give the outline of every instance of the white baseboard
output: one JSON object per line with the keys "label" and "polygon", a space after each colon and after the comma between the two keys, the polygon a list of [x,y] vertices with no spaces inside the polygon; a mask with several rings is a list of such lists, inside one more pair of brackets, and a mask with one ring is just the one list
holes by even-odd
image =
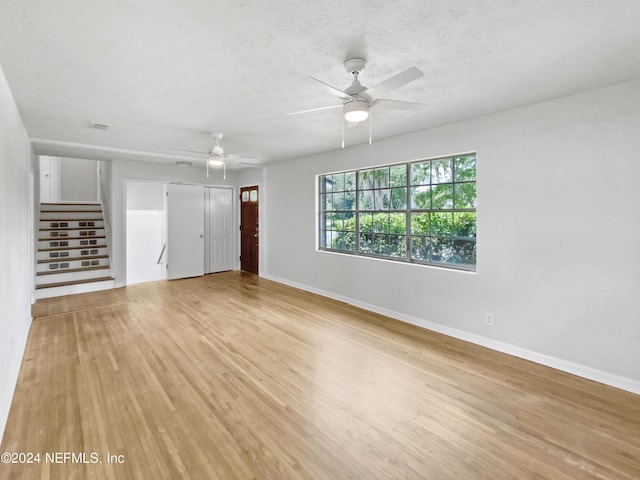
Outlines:
{"label": "white baseboard", "polygon": [[581,377],[640,395],[640,381],[617,375],[562,359],[526,349],[510,344],[485,337],[408,315],[327,291],[274,276],[267,275],[261,277],[283,284],[350,304],[369,311],[380,314],[417,326],[456,338],[497,351],[521,358]]}
{"label": "white baseboard", "polygon": [[12,356],[9,363],[9,380],[4,389],[0,397],[0,443],[1,445],[4,433],[16,387],[23,358],[26,348],[26,344],[32,319],[29,316],[26,328],[14,342]]}

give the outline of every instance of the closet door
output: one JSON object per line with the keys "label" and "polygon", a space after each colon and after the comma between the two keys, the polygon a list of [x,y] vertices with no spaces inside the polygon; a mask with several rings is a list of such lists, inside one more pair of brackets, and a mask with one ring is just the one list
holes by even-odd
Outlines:
{"label": "closet door", "polygon": [[207,188],[207,193],[205,199],[207,213],[205,215],[206,232],[205,267],[207,273],[212,273],[231,270],[233,269],[233,259],[234,245],[233,238],[234,234],[233,223],[233,190],[229,188]]}
{"label": "closet door", "polygon": [[203,186],[181,185],[169,184],[167,190],[167,278],[171,280],[181,278],[200,276],[204,274],[204,233],[205,190]]}

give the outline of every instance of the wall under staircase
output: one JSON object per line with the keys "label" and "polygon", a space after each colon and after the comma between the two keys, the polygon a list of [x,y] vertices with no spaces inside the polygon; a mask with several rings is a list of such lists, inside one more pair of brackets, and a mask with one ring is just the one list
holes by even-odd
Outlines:
{"label": "wall under staircase", "polygon": [[102,207],[100,203],[42,203],[40,208],[39,232],[37,250],[36,299],[114,288]]}

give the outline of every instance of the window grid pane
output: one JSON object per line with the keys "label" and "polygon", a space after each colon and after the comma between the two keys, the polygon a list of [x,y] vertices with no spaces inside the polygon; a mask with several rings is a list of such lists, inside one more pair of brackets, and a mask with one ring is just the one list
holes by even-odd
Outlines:
{"label": "window grid pane", "polygon": [[476,255],[476,154],[468,154],[324,175],[319,177],[319,244],[322,249],[393,259],[403,261],[438,265],[475,271]]}

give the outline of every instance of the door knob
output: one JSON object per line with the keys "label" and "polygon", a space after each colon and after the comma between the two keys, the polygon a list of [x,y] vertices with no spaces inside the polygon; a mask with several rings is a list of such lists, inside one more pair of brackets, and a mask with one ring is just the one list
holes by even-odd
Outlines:
{"label": "door knob", "polygon": [[202,234],[198,237],[202,238],[205,236]]}

